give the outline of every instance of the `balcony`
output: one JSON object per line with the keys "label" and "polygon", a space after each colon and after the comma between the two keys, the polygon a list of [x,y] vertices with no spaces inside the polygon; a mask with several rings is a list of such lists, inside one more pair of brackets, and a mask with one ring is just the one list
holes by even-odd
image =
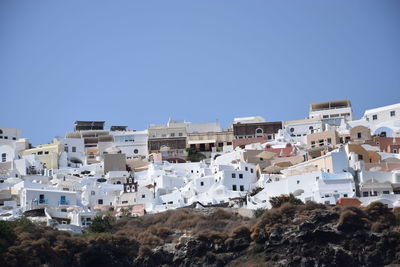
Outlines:
{"label": "balcony", "polygon": [[48,203],[48,199],[40,199],[38,200],[33,200],[32,203],[38,205],[47,205]]}
{"label": "balcony", "polygon": [[59,201],[58,202],[59,207],[60,206],[65,205],[69,205],[70,201],[69,203],[69,200],[61,200]]}

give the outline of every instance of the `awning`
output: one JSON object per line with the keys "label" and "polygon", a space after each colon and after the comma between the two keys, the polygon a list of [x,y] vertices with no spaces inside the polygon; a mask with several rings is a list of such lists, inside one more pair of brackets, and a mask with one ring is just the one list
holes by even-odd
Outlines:
{"label": "awning", "polygon": [[189,145],[194,144],[199,144],[212,143],[216,143],[216,140],[214,139],[211,139],[207,140],[189,140],[188,143]]}

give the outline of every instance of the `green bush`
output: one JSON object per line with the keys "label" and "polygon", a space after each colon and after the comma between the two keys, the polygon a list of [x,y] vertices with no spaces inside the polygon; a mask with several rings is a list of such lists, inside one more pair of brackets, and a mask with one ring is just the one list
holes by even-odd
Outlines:
{"label": "green bush", "polygon": [[115,223],[115,217],[110,214],[107,214],[103,215],[98,215],[93,219],[92,223],[89,227],[89,231],[98,233],[109,232],[112,228]]}

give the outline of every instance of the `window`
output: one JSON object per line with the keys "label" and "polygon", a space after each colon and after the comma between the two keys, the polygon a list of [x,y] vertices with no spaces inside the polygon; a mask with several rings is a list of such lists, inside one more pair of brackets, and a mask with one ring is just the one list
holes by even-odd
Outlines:
{"label": "window", "polygon": [[245,167],[245,171],[248,171],[248,167]]}
{"label": "window", "polygon": [[95,191],[91,191],[91,195],[95,196],[93,195],[95,195]]}
{"label": "window", "polygon": [[60,196],[60,204],[62,205],[66,205],[67,203],[66,196]]}
{"label": "window", "polygon": [[395,116],[395,111],[390,111],[390,116],[393,117]]}
{"label": "window", "polygon": [[64,149],[65,152],[68,152],[68,146],[65,146]]}
{"label": "window", "polygon": [[358,160],[363,160],[363,155],[358,155]]}
{"label": "window", "polygon": [[234,173],[232,173],[232,178],[236,178],[236,174]]}
{"label": "window", "polygon": [[343,194],[343,197],[348,197],[348,194]]}
{"label": "window", "polygon": [[368,197],[369,195],[369,193],[367,192],[363,192],[363,197]]}
{"label": "window", "polygon": [[227,142],[228,147],[230,145],[232,145],[232,142]]}
{"label": "window", "polygon": [[357,138],[361,139],[360,138],[362,137],[362,133],[360,132],[357,133]]}
{"label": "window", "polygon": [[255,172],[254,171],[253,168],[250,169],[251,173]]}
{"label": "window", "polygon": [[49,151],[45,151],[44,154],[49,154]]}
{"label": "window", "polygon": [[311,141],[311,146],[314,147],[315,145],[315,141]]}
{"label": "window", "polygon": [[393,149],[393,153],[398,153],[397,149]]}
{"label": "window", "polygon": [[301,183],[300,182],[300,180],[297,180],[297,184]]}
{"label": "window", "polygon": [[244,191],[244,186],[242,185],[240,185],[240,191]]}
{"label": "window", "polygon": [[16,140],[16,137],[11,138],[14,140]]}
{"label": "window", "polygon": [[2,162],[6,162],[6,153],[2,153]]}
{"label": "window", "polygon": [[390,194],[390,192],[388,191],[384,191],[381,193],[386,194]]}
{"label": "window", "polygon": [[98,204],[101,204],[99,205],[103,204],[103,199],[98,199]]}
{"label": "window", "polygon": [[76,147],[73,146],[72,148],[72,152],[76,152]]}
{"label": "window", "polygon": [[223,147],[223,143],[218,143],[218,147]]}
{"label": "window", "polygon": [[145,198],[145,194],[142,194],[142,198]]}
{"label": "window", "polygon": [[294,128],[290,128],[290,132],[292,132],[293,133],[295,129]]}
{"label": "window", "polygon": [[43,151],[37,151],[39,152],[36,154],[41,155],[43,154]]}
{"label": "window", "polygon": [[327,138],[327,143],[330,144],[332,143],[332,139],[331,138]]}
{"label": "window", "polygon": [[4,136],[4,139],[8,139],[8,136]]}
{"label": "window", "polygon": [[134,142],[134,136],[132,135],[125,135],[123,136],[115,136],[114,138],[115,142],[121,143],[126,142]]}
{"label": "window", "polygon": [[204,186],[204,182],[200,182],[200,185],[203,186]]}
{"label": "window", "polygon": [[175,133],[171,133],[170,135],[171,137],[175,137]]}
{"label": "window", "polygon": [[178,136],[183,136],[183,133],[178,133]]}
{"label": "window", "polygon": [[139,150],[138,152],[138,149],[134,149],[134,154],[138,154]]}
{"label": "window", "polygon": [[237,189],[236,185],[232,185],[232,189],[233,191],[237,191]]}
{"label": "window", "polygon": [[373,115],[372,118],[373,120],[377,120],[378,119],[377,115]]}
{"label": "window", "polygon": [[0,128],[0,134],[3,134],[3,132]]}
{"label": "window", "polygon": [[0,139],[3,139],[3,136],[0,136]]}
{"label": "window", "polygon": [[242,179],[243,179],[243,174],[239,174],[239,178]]}

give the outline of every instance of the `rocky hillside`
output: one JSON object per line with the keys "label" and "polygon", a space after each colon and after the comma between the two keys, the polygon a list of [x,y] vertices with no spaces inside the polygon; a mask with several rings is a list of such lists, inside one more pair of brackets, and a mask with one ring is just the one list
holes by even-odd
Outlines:
{"label": "rocky hillside", "polygon": [[90,231],[80,236],[73,236],[69,234],[33,224],[24,218],[14,222],[0,222],[0,266],[178,266],[382,266],[400,263],[400,209],[391,210],[379,203],[374,203],[365,208],[346,207],[333,207],[310,203],[305,204],[284,202],[278,204],[272,209],[257,213],[258,218],[245,218],[229,211],[218,209],[202,211],[184,209],[136,218],[123,218],[116,221],[110,216],[97,217]]}

